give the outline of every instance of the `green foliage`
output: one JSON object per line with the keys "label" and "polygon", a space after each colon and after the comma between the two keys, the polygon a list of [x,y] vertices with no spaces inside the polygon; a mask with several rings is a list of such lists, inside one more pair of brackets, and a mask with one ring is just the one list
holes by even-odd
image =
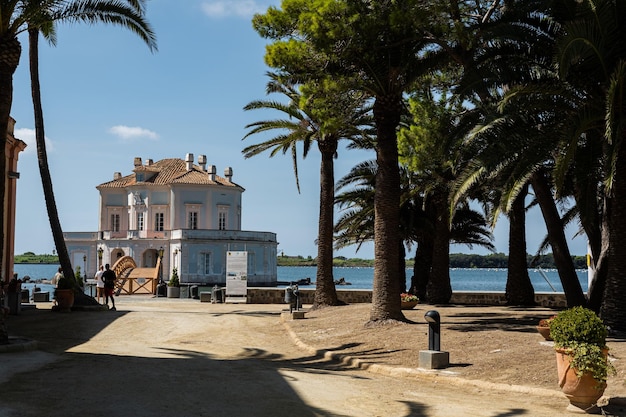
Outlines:
{"label": "green foliage", "polygon": [[168,282],[168,286],[171,287],[178,287],[180,286],[179,277],[177,272],[177,268],[173,268],[172,271],[172,273]]}
{"label": "green foliage", "polygon": [[572,358],[570,364],[576,371],[577,376],[580,378],[586,373],[590,373],[599,383],[605,382],[609,374],[614,375],[616,371],[613,365],[608,361],[606,349],[602,349],[596,345],[584,343],[572,344],[572,348],[566,349]]}
{"label": "green foliage", "polygon": [[75,279],[79,287],[83,287],[84,286],[83,279],[81,273],[81,267],[79,266],[76,267],[75,275]]}
{"label": "green foliage", "polygon": [[288,256],[282,255],[284,256],[277,257],[277,265],[280,266],[317,266],[317,260],[314,258],[305,259],[301,256]]}
{"label": "green foliage", "polygon": [[449,263],[451,268],[506,268],[508,264],[508,256],[502,253],[497,253],[484,256],[473,254],[450,254],[450,259]]}
{"label": "green foliage", "polygon": [[[450,259],[449,263],[451,268],[507,268],[508,264],[508,256],[503,253],[497,253],[488,255],[466,254],[456,253],[458,254],[450,254]],[[552,254],[547,254],[536,257],[527,254],[527,264],[532,268],[555,269],[556,265]],[[576,269],[587,269],[586,256],[572,256],[572,260]]]}
{"label": "green foliage", "polygon": [[37,255],[32,252],[27,252],[20,255],[15,255],[14,259],[14,263],[39,264],[58,264],[59,262],[58,256],[56,255],[45,254]]}
{"label": "green foliage", "polygon": [[560,312],[550,324],[551,335],[555,342],[555,347],[565,348],[569,348],[572,343],[581,343],[592,344],[604,348],[606,344],[606,339],[608,332],[601,319],[591,310],[578,306]]}
{"label": "green foliage", "polygon": [[[508,255],[501,253],[487,255],[467,254],[455,253],[457,254],[450,254],[450,259],[449,264],[451,268],[483,268],[488,269],[493,268],[506,269],[508,265]],[[305,257],[301,256],[288,256],[283,254],[277,257],[277,266],[317,266],[317,259],[310,256]],[[333,266],[338,267],[373,267],[374,260],[370,259],[352,258],[347,258],[343,256],[336,256],[333,261]],[[546,269],[552,269],[556,268],[552,254],[539,256],[539,261],[530,267],[540,267]],[[586,260],[585,256],[572,256],[576,269],[586,269]],[[414,259],[407,259],[406,264],[407,268],[412,268],[414,264]],[[529,265],[534,258],[528,254],[528,259]]]}
{"label": "green foliage", "polygon": [[615,370],[612,364],[608,361],[606,353],[606,338],[608,334],[607,328],[599,317],[591,310],[578,306],[560,312],[550,323],[550,334],[554,341],[556,349],[565,349],[571,356],[571,366],[575,369],[579,377],[588,372],[599,382],[604,382],[609,374],[614,374]]}

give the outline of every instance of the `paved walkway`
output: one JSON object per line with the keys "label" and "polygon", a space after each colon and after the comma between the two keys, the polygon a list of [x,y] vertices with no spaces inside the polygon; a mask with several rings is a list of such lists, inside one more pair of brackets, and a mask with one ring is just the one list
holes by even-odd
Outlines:
{"label": "paved walkway", "polygon": [[35,350],[0,353],[0,416],[105,416],[109,417],[166,416],[442,416],[531,416],[535,417],[569,415],[564,410],[567,401],[511,392],[493,391],[476,386],[446,385],[426,379],[398,378],[360,370],[296,345],[281,317],[284,305],[211,304],[198,301],[133,296],[117,298],[117,311],[54,313],[40,307],[9,319],[9,333],[38,343]]}

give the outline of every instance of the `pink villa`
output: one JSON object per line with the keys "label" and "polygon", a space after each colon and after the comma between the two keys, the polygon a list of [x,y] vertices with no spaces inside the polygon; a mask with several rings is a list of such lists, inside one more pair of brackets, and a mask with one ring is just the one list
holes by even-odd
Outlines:
{"label": "pink villa", "polygon": [[274,286],[277,280],[277,242],[275,233],[269,232],[241,230],[242,218],[242,194],[245,190],[233,180],[233,168],[225,167],[223,176],[217,175],[215,165],[207,165],[206,155],[199,155],[196,162],[193,154],[187,153],[185,159],[171,158],[156,161],[135,157],[129,175],[114,171],[112,179],[95,186],[101,195],[97,232],[65,232],[64,236],[73,266],[80,266],[90,279],[100,264],[107,263],[114,265],[120,258],[132,259],[138,269],[149,269],[161,265],[163,279],[167,281],[175,267],[182,284],[196,284],[204,286],[224,285],[226,281],[227,255],[231,252],[245,253],[247,260],[247,281],[249,286]]}

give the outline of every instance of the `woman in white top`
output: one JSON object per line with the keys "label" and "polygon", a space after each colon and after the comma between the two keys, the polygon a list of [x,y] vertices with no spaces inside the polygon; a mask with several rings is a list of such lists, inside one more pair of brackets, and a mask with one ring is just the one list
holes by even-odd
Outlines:
{"label": "woman in white top", "polygon": [[100,301],[101,297],[103,302],[104,300],[104,282],[101,278],[104,271],[104,268],[101,264],[98,271],[97,271],[95,275],[96,285],[96,294],[98,303],[102,303]]}
{"label": "woman in white top", "polygon": [[53,285],[56,289],[58,286],[58,285],[60,278],[63,278],[62,269],[60,266],[58,269],[58,271],[53,277],[51,280],[51,285]]}

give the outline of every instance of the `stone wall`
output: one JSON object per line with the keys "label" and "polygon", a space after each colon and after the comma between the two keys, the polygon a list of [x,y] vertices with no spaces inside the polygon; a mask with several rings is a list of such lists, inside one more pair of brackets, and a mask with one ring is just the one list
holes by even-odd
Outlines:
{"label": "stone wall", "polygon": [[[253,304],[283,304],[285,296],[285,288],[280,288],[248,287],[247,294],[248,303]],[[338,299],[349,304],[358,303],[371,303],[371,290],[349,290],[337,289]],[[302,304],[313,304],[315,289],[299,289],[299,295]]]}
{"label": "stone wall", "polygon": [[[505,293],[501,292],[454,292],[450,302],[452,304],[475,305],[506,305]],[[247,293],[248,304],[284,304],[285,293],[285,289],[281,288],[271,288],[249,287]],[[372,290],[346,289],[337,289],[338,299],[349,304],[358,303],[371,303]],[[546,307],[557,308],[566,308],[566,302],[565,295],[562,293],[535,293],[535,299],[538,305]],[[315,290],[313,289],[300,289],[299,292],[302,304],[312,304]]]}

